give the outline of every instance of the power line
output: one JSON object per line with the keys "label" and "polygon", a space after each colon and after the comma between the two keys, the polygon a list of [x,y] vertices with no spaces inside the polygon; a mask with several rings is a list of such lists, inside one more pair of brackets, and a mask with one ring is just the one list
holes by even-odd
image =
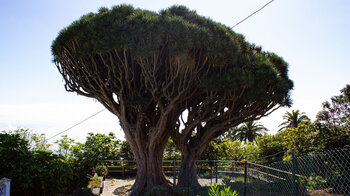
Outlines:
{"label": "power line", "polygon": [[83,120],[68,128],[63,131],[62,131],[47,139],[48,140],[49,140],[69,130],[86,121],[100,113],[106,109],[106,108],[103,109],[97,112]]}
{"label": "power line", "polygon": [[232,27],[231,26],[232,29],[240,24],[255,14],[263,9],[275,0],[271,0],[271,1],[267,3],[259,9],[254,12],[239,22]]}

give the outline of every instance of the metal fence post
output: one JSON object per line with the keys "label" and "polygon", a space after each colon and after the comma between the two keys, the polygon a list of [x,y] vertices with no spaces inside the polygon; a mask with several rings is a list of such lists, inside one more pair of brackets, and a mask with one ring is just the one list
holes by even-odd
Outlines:
{"label": "metal fence post", "polygon": [[246,196],[247,182],[248,171],[247,168],[247,161],[245,161],[244,164],[244,194],[242,195]]}
{"label": "metal fence post", "polygon": [[216,185],[218,182],[218,171],[217,164],[218,163],[214,162],[215,168],[215,172],[216,178],[215,176]]}
{"label": "metal fence post", "polygon": [[296,149],[292,148],[292,195],[295,196],[297,195],[296,186],[296,163],[295,154],[295,150]]}
{"label": "metal fence post", "polygon": [[173,164],[174,168],[173,166],[173,187],[177,186],[176,185],[176,159],[174,159]]}
{"label": "metal fence post", "polygon": [[1,179],[0,182],[0,195],[3,196],[10,196],[10,191],[11,179],[5,178],[5,177]]}
{"label": "metal fence post", "polygon": [[212,186],[213,172],[213,166],[211,162],[213,161],[211,159],[209,162],[210,166],[211,176],[210,180],[211,178],[211,184]]}

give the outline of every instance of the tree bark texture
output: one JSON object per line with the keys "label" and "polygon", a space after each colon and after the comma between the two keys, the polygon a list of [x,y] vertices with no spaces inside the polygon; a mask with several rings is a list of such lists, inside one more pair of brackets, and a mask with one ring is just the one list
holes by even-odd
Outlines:
{"label": "tree bark texture", "polygon": [[142,195],[153,187],[158,185],[168,188],[170,187],[170,182],[165,178],[164,171],[162,165],[162,157],[164,148],[160,146],[149,145],[149,146],[142,150],[137,152],[136,160],[137,162],[137,173],[136,177],[135,182],[132,188],[132,195]]}
{"label": "tree bark texture", "polygon": [[[130,124],[122,117],[120,119],[120,123],[123,128],[126,138],[130,145],[132,151],[135,157],[137,166],[137,172],[135,182],[132,188],[132,195],[136,196],[140,195],[144,195],[147,191],[151,190],[155,186],[162,186],[168,188],[170,187],[170,182],[165,178],[164,171],[162,166],[162,162],[163,152],[170,136],[168,132],[164,132],[164,126],[153,126],[146,129],[141,126],[136,126],[141,123],[136,123],[136,125]],[[159,125],[163,123],[157,124]]]}
{"label": "tree bark texture", "polygon": [[186,188],[193,186],[200,186],[197,176],[197,162],[198,158],[197,153],[196,153],[189,151],[187,152],[182,152],[181,169],[180,167],[179,176],[177,187],[181,189]]}

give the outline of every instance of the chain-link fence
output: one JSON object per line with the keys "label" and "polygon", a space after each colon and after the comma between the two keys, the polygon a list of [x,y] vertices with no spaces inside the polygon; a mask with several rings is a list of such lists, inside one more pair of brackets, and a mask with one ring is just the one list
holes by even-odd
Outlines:
{"label": "chain-link fence", "polygon": [[[206,186],[215,183],[228,186],[233,190],[239,191],[239,195],[246,196],[271,196],[275,195],[282,196],[295,196],[299,195],[322,196],[334,195],[339,196],[350,196],[350,147],[344,147],[344,148],[315,153],[299,157],[294,157],[294,150],[292,150],[292,159],[286,161],[276,162],[267,166],[260,164],[247,162],[226,160],[198,161],[197,165],[198,171],[198,177],[202,186]],[[102,161],[115,166],[108,166],[110,172],[114,172],[129,176],[131,173],[135,174],[137,169],[134,161]],[[180,160],[173,161],[169,160],[164,162],[164,170],[166,175],[170,178],[176,180],[179,170]]]}
{"label": "chain-link fence", "polygon": [[[212,175],[213,183],[218,182],[223,185],[230,186],[233,190],[237,190],[241,195],[268,196],[272,195],[287,196],[301,195],[320,196],[340,195],[350,196],[350,148],[346,148],[331,150],[300,157],[293,156],[291,160],[286,161],[276,162],[267,166],[259,164],[247,162],[235,162],[235,167],[231,169],[232,173],[220,169],[225,162],[218,162],[215,169],[211,171],[218,171]],[[203,171],[199,171],[200,178]]]}
{"label": "chain-link fence", "polygon": [[[280,178],[272,178],[268,183],[270,196],[280,194],[279,190],[283,190],[286,195],[350,195],[350,148],[346,147],[346,148],[331,150],[305,156],[292,158],[292,160],[273,163],[269,167],[274,169],[270,169],[270,173],[273,175],[277,175],[282,174]],[[283,174],[274,170],[275,168],[286,172]],[[259,168],[260,172],[265,168]]]}

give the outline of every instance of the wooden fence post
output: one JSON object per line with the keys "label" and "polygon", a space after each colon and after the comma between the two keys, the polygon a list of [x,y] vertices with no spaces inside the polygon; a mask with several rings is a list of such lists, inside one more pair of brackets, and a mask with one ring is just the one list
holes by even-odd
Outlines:
{"label": "wooden fence post", "polygon": [[176,159],[174,159],[173,164],[174,168],[173,166],[173,186],[175,189],[176,183]]}

